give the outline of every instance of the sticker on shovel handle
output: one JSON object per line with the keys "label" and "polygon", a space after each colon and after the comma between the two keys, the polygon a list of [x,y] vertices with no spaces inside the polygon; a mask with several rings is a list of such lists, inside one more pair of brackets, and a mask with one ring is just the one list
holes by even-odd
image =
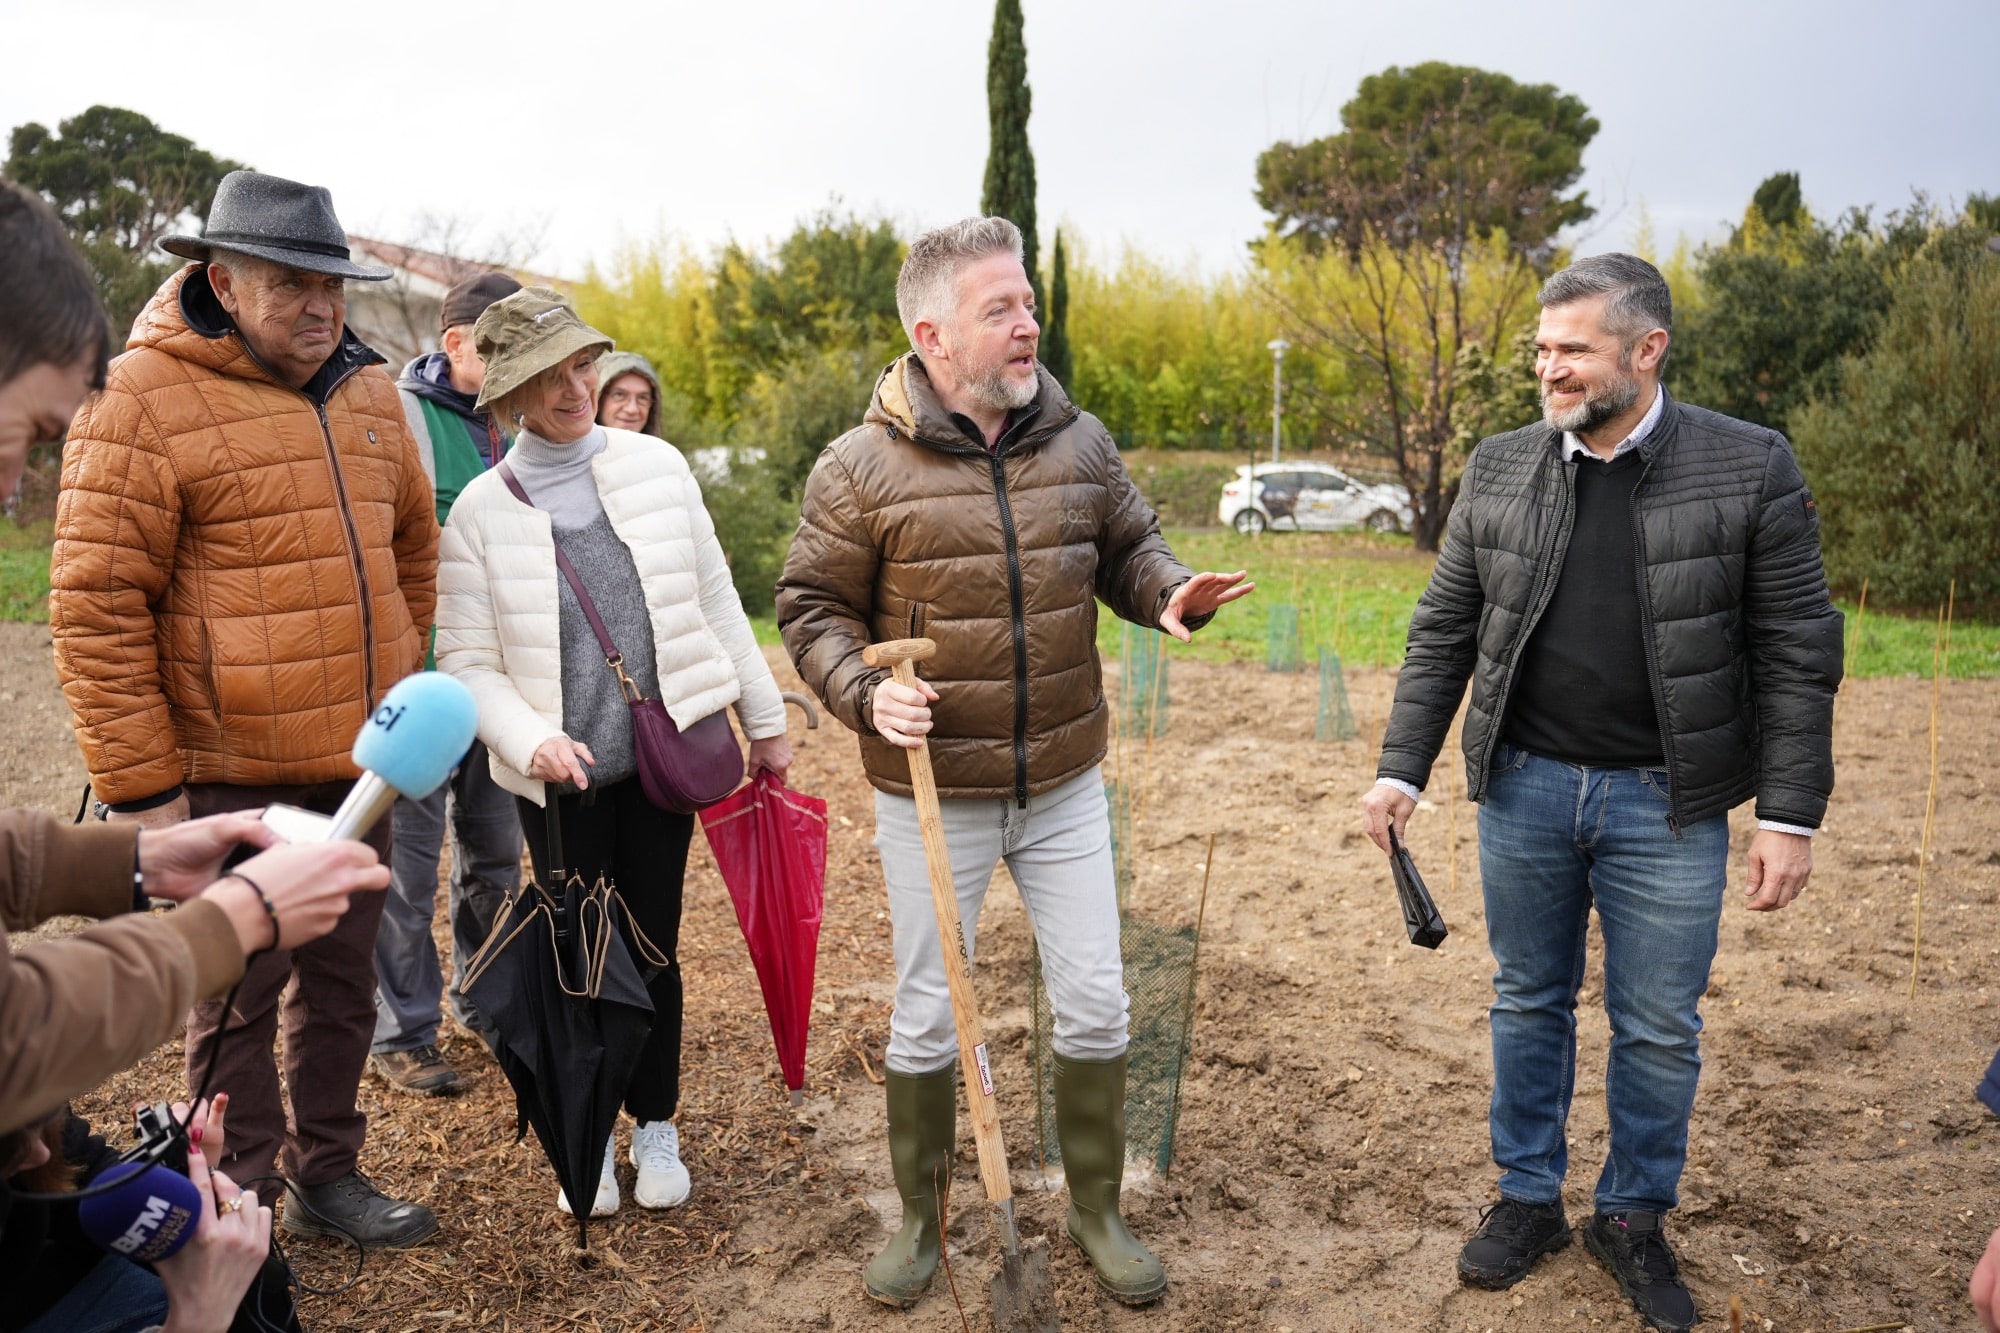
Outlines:
{"label": "sticker on shovel handle", "polygon": [[994,1087],[990,1072],[986,1046],[983,1042],[974,1047],[973,1054],[984,1094],[989,1097],[994,1096]]}

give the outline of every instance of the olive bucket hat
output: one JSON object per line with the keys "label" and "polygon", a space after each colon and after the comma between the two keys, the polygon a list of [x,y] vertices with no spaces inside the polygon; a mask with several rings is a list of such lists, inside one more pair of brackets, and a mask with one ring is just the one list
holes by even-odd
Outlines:
{"label": "olive bucket hat", "polygon": [[583,322],[565,296],[549,288],[530,286],[492,303],[474,324],[475,349],[485,363],[485,379],[475,407],[482,412],[504,396],[583,350],[600,353],[614,349],[613,340]]}
{"label": "olive bucket hat", "polygon": [[219,184],[201,236],[174,234],[160,238],[159,248],[177,257],[207,262],[216,250],[239,253],[300,270],[369,282],[388,280],[393,275],[389,268],[355,263],[328,190],[253,171],[239,170],[228,173]]}

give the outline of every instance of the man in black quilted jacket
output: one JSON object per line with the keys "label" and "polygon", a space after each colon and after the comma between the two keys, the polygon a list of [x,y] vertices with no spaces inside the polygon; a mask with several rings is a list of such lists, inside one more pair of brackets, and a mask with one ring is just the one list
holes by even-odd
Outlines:
{"label": "man in black quilted jacket", "polygon": [[1491,1018],[1495,1073],[1489,1128],[1500,1193],[1458,1261],[1463,1280],[1497,1290],[1521,1280],[1537,1258],[1570,1242],[1561,1196],[1575,1063],[1575,1014],[1592,906],[1604,934],[1604,999],[1613,1034],[1605,1085],[1611,1137],[1584,1240],[1655,1330],[1686,1330],[1698,1317],[1661,1226],[1676,1201],[1700,1065],[1698,1000],[1707,987],[1727,881],[1730,808],[1754,796],[1758,826],[1748,851],[1744,894],[1749,910],[1780,910],[1803,891],[1811,870],[1811,840],[1832,790],[1831,711],[1842,663],[1842,624],[1823,579],[1815,503],[1781,434],[1673,400],[1659,384],[1671,341],[1671,293],[1651,263],[1619,253],[1583,259],[1546,282],[1536,346],[1544,422],[1481,442],[1468,462],[1437,566],[1416,612],[1365,822],[1378,846],[1406,825],[1471,678],[1463,742],[1469,796],[1479,802],[1480,857],[1489,941],[1498,964]]}

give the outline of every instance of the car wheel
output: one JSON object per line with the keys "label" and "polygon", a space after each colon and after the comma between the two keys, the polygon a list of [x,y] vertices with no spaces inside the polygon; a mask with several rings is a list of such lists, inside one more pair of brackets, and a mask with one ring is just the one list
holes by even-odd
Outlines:
{"label": "car wheel", "polygon": [[1246,508],[1238,512],[1233,521],[1233,525],[1238,532],[1247,535],[1251,535],[1264,531],[1267,526],[1265,516],[1256,508]]}
{"label": "car wheel", "polygon": [[1401,532],[1401,525],[1396,515],[1387,509],[1377,509],[1368,516],[1364,524],[1367,530],[1376,533],[1393,534]]}

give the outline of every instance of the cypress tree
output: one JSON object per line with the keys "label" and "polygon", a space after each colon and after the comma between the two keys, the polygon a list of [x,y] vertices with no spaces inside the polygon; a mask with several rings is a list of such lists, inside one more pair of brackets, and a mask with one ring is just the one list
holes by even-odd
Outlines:
{"label": "cypress tree", "polygon": [[1020,0],[997,0],[989,51],[988,83],[990,144],[980,207],[985,215],[1005,217],[1019,226],[1024,242],[1024,265],[1040,306],[1041,286],[1038,268],[1035,202],[1035,170],[1027,132],[1031,103]]}
{"label": "cypress tree", "polygon": [[1050,289],[1042,323],[1039,358],[1056,380],[1067,388],[1071,369],[1071,351],[1066,330],[1066,314],[1068,291],[1065,250],[1061,233],[1058,228],[1054,240]]}

